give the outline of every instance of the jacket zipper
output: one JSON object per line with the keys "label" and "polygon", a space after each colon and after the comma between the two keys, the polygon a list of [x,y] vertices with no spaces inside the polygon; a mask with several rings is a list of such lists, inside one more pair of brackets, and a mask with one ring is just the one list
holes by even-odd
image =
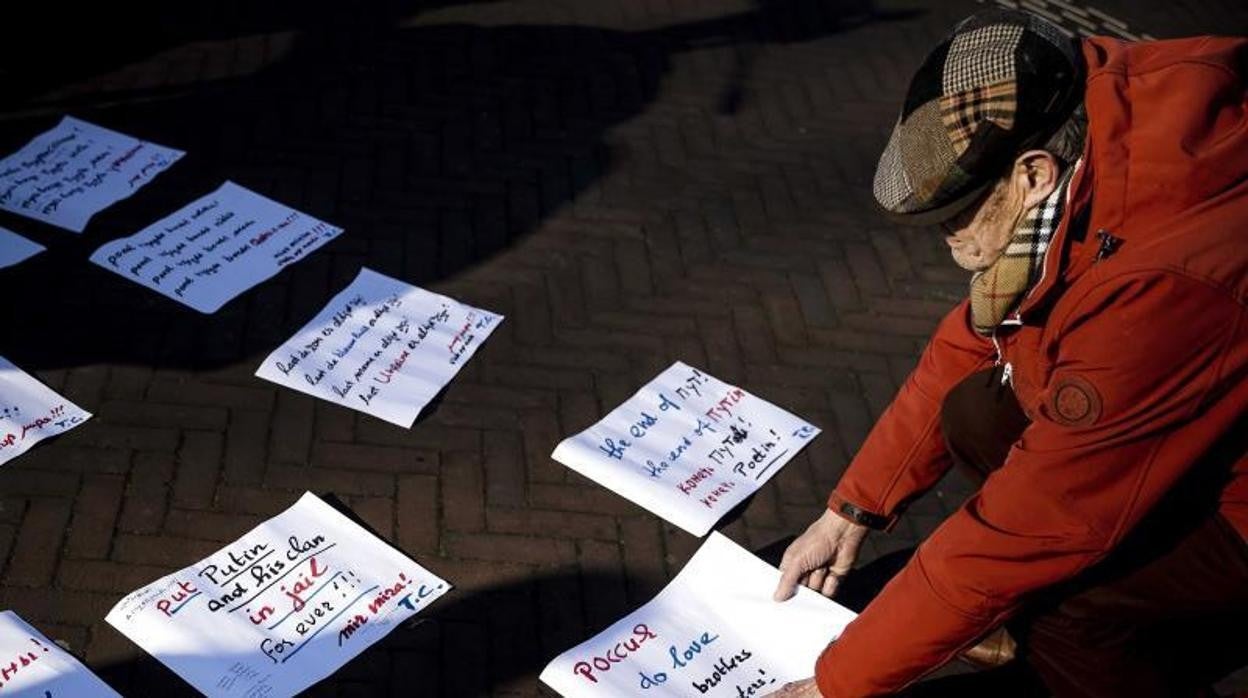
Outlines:
{"label": "jacket zipper", "polygon": [[[997,337],[996,328],[992,333],[991,338],[996,354],[994,362],[994,366],[1002,366],[1002,375],[1001,384],[1012,386],[1013,368],[1012,364],[1008,361],[1004,361],[1003,351]],[[1021,317],[1017,314],[1001,322],[999,326],[1014,325],[1022,325]]]}

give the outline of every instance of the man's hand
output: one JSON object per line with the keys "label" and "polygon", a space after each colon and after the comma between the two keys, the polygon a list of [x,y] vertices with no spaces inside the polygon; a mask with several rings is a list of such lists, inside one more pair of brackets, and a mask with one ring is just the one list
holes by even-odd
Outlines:
{"label": "man's hand", "polygon": [[829,598],[835,594],[841,578],[852,568],[861,544],[869,529],[839,516],[827,509],[813,524],[786,549],[780,565],[782,576],[774,594],[775,601],[784,601],[796,594],[796,585],[800,583]]}
{"label": "man's hand", "polygon": [[823,698],[813,677],[809,679],[787,683],[778,690],[769,694],[764,698]]}

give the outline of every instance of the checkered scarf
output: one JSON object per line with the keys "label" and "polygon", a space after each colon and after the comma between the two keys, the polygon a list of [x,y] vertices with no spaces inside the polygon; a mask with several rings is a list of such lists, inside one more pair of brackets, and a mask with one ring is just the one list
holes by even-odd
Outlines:
{"label": "checkered scarf", "polygon": [[1041,276],[1045,257],[1052,236],[1061,220],[1072,175],[1080,163],[1076,163],[1065,172],[1052,193],[1038,206],[1031,211],[1018,226],[1003,254],[992,266],[972,277],[970,288],[972,320],[975,332],[988,337],[1007,317]]}

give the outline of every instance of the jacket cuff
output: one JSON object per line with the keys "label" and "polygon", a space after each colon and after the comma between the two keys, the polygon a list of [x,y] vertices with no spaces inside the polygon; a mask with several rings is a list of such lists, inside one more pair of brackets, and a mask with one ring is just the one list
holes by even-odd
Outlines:
{"label": "jacket cuff", "polygon": [[891,516],[873,512],[846,499],[834,490],[828,501],[828,508],[841,517],[858,524],[877,530],[890,531],[895,525],[898,519],[896,513]]}

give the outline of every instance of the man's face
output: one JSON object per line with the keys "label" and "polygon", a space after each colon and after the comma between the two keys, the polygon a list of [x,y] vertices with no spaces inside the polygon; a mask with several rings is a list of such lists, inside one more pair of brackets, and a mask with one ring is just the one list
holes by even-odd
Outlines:
{"label": "man's face", "polygon": [[990,267],[1005,251],[1021,218],[1021,204],[1007,179],[998,183],[978,202],[970,206],[956,217],[941,224],[954,261],[961,267],[969,271],[982,271]]}

